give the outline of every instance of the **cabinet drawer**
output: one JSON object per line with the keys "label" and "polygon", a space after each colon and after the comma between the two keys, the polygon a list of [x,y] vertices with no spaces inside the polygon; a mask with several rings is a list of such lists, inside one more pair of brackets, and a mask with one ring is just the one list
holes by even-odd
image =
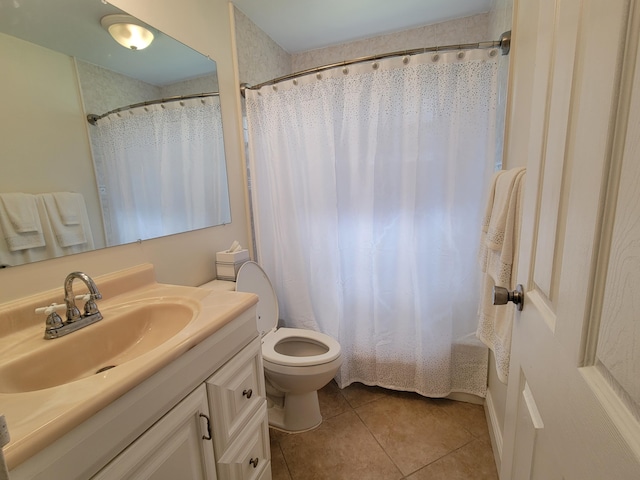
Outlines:
{"label": "cabinet drawer", "polygon": [[[252,418],[246,427],[218,460],[217,465],[219,478],[234,480],[254,480],[270,478],[270,449],[266,401],[261,406]],[[265,469],[269,471],[265,477]]]}
{"label": "cabinet drawer", "polygon": [[264,377],[261,356],[261,343],[260,338],[256,338],[217,372],[206,381],[210,409],[214,426],[213,431],[215,449],[218,456],[224,453],[227,447],[237,436],[260,406],[265,402],[265,394]]}

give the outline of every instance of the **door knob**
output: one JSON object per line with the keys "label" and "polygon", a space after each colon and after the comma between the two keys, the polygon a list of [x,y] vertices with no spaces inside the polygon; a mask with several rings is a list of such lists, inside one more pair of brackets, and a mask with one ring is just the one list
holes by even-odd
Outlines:
{"label": "door knob", "polygon": [[518,311],[522,311],[523,307],[524,299],[524,293],[523,286],[519,283],[514,291],[510,291],[503,287],[493,286],[493,305],[504,305],[511,301],[517,306]]}

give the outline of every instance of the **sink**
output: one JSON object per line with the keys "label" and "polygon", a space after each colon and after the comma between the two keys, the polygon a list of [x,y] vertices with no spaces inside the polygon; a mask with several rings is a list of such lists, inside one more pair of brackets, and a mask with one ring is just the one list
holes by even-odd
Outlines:
{"label": "sink", "polygon": [[46,389],[66,384],[92,376],[101,375],[106,378],[112,370],[153,350],[183,330],[199,313],[199,302],[180,298],[159,298],[108,307],[103,310],[103,320],[60,338],[49,340],[41,338],[44,328],[44,321],[38,338],[25,343],[25,350],[0,366],[0,393],[22,393]]}

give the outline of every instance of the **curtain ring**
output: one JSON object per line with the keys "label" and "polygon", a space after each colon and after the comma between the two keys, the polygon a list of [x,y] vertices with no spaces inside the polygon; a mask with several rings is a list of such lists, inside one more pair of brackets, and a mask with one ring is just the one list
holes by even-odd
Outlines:
{"label": "curtain ring", "polygon": [[437,53],[432,56],[432,60],[433,62],[437,62],[438,61],[440,57]]}
{"label": "curtain ring", "polygon": [[348,67],[344,66],[342,70],[342,72],[345,76],[346,75],[350,72],[349,71]]}
{"label": "curtain ring", "polygon": [[496,49],[492,49],[489,53],[489,56],[492,57],[496,56],[497,55],[497,51]]}
{"label": "curtain ring", "polygon": [[318,72],[316,73],[316,77],[318,80],[322,79],[322,76],[320,72]]}
{"label": "curtain ring", "polygon": [[375,62],[373,62],[372,67],[375,71],[376,70],[379,68],[379,65],[377,61]]}
{"label": "curtain ring", "polygon": [[405,55],[402,60],[403,64],[405,64],[405,65],[409,63],[410,59],[410,57],[406,55]]}
{"label": "curtain ring", "polygon": [[277,89],[278,89],[276,85],[272,85],[272,89],[273,91],[277,91]]}
{"label": "curtain ring", "polygon": [[292,82],[294,86],[297,86],[298,84],[299,83],[297,78],[294,78]]}
{"label": "curtain ring", "polygon": [[465,55],[466,54],[462,51],[459,51],[457,55],[458,60],[459,59],[463,59]]}
{"label": "curtain ring", "polygon": [[183,101],[178,102],[181,104],[179,105],[184,107],[185,106],[185,102]]}

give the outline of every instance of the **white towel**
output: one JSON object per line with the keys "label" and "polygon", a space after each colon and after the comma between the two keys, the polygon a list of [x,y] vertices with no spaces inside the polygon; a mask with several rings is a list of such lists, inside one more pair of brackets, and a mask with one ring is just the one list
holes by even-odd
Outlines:
{"label": "white towel", "polygon": [[45,246],[45,242],[40,221],[37,210],[36,200],[34,195],[19,193],[4,193],[0,195],[0,228],[7,244],[8,249],[12,252]]}
{"label": "white towel", "polygon": [[512,270],[517,251],[522,202],[526,173],[524,167],[510,170],[497,172],[493,178],[482,229],[479,253],[479,262],[483,273],[481,298],[479,310],[479,323],[476,336],[495,353],[498,377],[503,383],[507,383],[509,370],[512,325],[514,312],[513,303],[506,306],[493,306],[492,301],[493,285],[512,289]]}
{"label": "white towel", "polygon": [[[87,238],[83,224],[79,222],[78,224],[65,225],[57,205],[54,194],[40,194],[39,196],[42,200],[44,204],[46,214],[57,244],[62,247],[68,247],[87,243]],[[79,206],[81,201],[84,206],[84,200],[81,194],[68,194],[71,195],[81,196],[77,201]]]}
{"label": "white towel", "polygon": [[53,195],[62,224],[68,226],[80,224],[80,208],[81,206],[80,201],[85,202],[80,194],[68,192],[54,192]]}

